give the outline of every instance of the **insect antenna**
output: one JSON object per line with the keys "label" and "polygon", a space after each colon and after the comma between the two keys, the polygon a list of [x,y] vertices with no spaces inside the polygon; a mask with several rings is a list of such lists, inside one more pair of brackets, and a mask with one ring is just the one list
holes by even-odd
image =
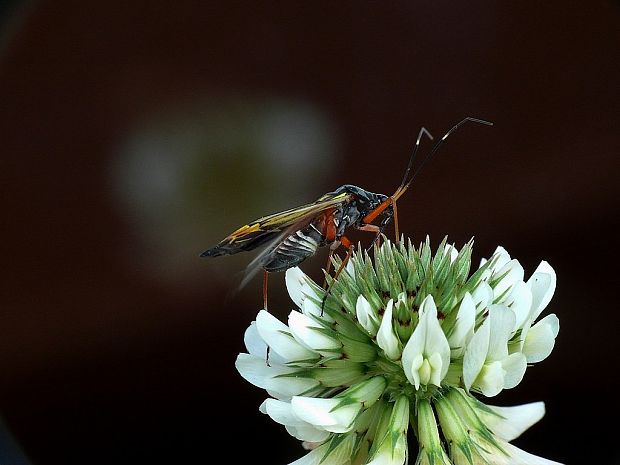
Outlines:
{"label": "insect antenna", "polygon": [[[397,214],[395,202],[392,200],[395,195],[403,189],[406,189],[411,182],[407,183],[407,179],[412,168],[417,155],[422,137],[426,134],[433,141],[433,137],[426,128],[422,127],[419,133],[402,180],[401,183],[393,195],[385,200],[381,205],[364,217],[363,222],[367,224],[371,223],[378,216],[390,205],[394,205],[394,213],[395,225],[397,240],[398,242],[398,237]],[[378,233],[373,243],[379,239],[381,233]],[[386,225],[387,224],[382,225],[381,232]]]}
{"label": "insect antenna", "polygon": [[433,136],[430,133],[426,128],[422,127],[419,133],[414,147],[413,152],[409,160],[408,165],[405,172],[401,183],[399,189],[403,188],[407,182],[407,178],[413,166],[414,161],[415,161],[420,144],[421,139],[424,134],[426,134],[430,140],[434,140]]}
{"label": "insect antenna", "polygon": [[426,134],[432,139],[430,134],[424,127],[420,131],[413,152],[408,164],[403,180],[395,192],[372,211],[365,216],[362,220],[364,224],[368,224],[375,220],[386,208],[391,205],[393,209],[393,216],[395,231],[395,242],[398,243],[399,239],[398,218],[396,201],[404,194],[423,167],[428,161],[439,149],[445,140],[462,125],[468,122],[473,122],[486,125],[493,125],[493,123],[483,120],[471,117],[466,117],[454,126],[437,142],[408,179],[409,174],[413,168],[413,164],[417,154],[422,135]]}
{"label": "insect antenna", "polygon": [[[394,203],[400,196],[402,196],[425,165],[435,154],[439,149],[443,143],[448,137],[465,123],[470,122],[492,126],[494,123],[484,120],[471,117],[466,117],[458,123],[453,126],[433,147],[429,153],[424,158],[420,164],[416,169],[409,180],[406,182],[406,177],[409,173],[413,164],[413,159],[417,150],[418,143],[416,143],[416,147],[413,154],[406,172],[404,180],[396,191],[391,197]],[[422,131],[426,131],[423,127],[417,140],[419,141]]]}

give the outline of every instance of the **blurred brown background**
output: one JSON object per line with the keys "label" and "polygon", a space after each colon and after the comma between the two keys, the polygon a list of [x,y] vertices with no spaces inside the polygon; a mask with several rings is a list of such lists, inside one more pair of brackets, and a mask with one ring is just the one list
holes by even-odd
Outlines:
{"label": "blurred brown background", "polygon": [[[0,120],[2,244],[0,327],[0,414],[6,427],[0,464],[30,463],[41,464],[209,463],[219,448],[230,454],[228,463],[287,463],[303,454],[296,440],[256,409],[266,394],[239,378],[233,365],[244,331],[261,305],[259,279],[237,294],[231,292],[250,255],[203,261],[197,255],[247,220],[314,199],[344,183],[354,183],[374,192],[391,193],[399,181],[420,126],[439,136],[466,115],[493,120],[495,127],[467,126],[451,138],[399,205],[402,231],[419,241],[429,234],[436,245],[445,234],[458,245],[475,236],[475,259],[490,255],[500,243],[531,272],[542,258],[548,260],[558,272],[558,288],[549,310],[559,315],[562,327],[552,357],[529,370],[522,384],[492,400],[498,405],[546,400],[547,416],[515,443],[534,453],[570,464],[619,463],[614,429],[602,425],[619,414],[616,389],[618,331],[616,230],[619,183],[620,63],[620,6],[612,1],[484,2],[414,1],[358,2],[73,2],[60,0],[5,4],[0,42]],[[281,276],[271,280],[271,310],[283,318],[291,308]],[[324,256],[305,262],[304,269],[318,279]]]}

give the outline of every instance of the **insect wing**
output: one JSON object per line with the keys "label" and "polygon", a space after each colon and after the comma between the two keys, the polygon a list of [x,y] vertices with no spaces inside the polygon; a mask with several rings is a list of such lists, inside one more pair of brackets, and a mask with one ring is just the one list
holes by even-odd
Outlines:
{"label": "insect wing", "polygon": [[271,229],[275,228],[279,230],[297,223],[300,219],[310,215],[318,213],[324,210],[340,204],[351,198],[351,194],[347,193],[336,194],[330,193],[321,197],[316,201],[312,203],[271,215],[263,217],[254,222],[260,225],[261,229]]}
{"label": "insect wing", "polygon": [[251,250],[268,242],[276,242],[283,231],[288,232],[289,228],[293,232],[306,224],[320,212],[345,202],[351,198],[351,193],[328,193],[323,196],[313,203],[294,208],[260,218],[239,228],[224,239],[216,246],[202,253],[201,256],[217,256]]}
{"label": "insect wing", "polygon": [[243,273],[243,278],[238,288],[241,289],[255,276],[257,272],[263,269],[265,262],[269,260],[271,253],[287,238],[291,235],[302,229],[309,224],[316,218],[318,213],[330,207],[327,207],[317,211],[311,211],[297,219],[297,221],[289,226],[285,229],[276,234],[274,238],[270,240],[264,250],[259,253],[248,265]]}

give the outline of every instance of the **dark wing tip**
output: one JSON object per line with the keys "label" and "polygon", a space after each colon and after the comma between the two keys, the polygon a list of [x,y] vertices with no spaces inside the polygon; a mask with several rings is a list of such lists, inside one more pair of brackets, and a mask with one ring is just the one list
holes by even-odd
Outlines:
{"label": "dark wing tip", "polygon": [[222,253],[216,246],[215,248],[209,249],[201,253],[199,256],[203,258],[206,257],[212,257],[222,255]]}

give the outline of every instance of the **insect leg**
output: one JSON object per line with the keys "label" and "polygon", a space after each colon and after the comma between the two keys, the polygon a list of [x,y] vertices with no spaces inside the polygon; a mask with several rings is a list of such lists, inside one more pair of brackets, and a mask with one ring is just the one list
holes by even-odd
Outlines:
{"label": "insect leg", "polygon": [[[267,310],[267,303],[268,277],[268,273],[265,269],[263,272],[263,296],[264,310]],[[270,366],[269,360],[270,352],[270,347],[271,346],[267,345],[266,352],[266,356],[265,361],[267,366]]]}
{"label": "insect leg", "polygon": [[346,265],[352,254],[354,250],[354,246],[351,242],[346,236],[342,236],[340,239],[341,244],[347,249],[346,255],[339,267],[334,277],[334,280],[338,278],[339,275],[342,271]]}
{"label": "insect leg", "polygon": [[267,310],[268,306],[267,307],[268,293],[268,273],[265,269],[263,272],[263,299],[264,309]]}
{"label": "insect leg", "polygon": [[[346,236],[342,236],[339,241],[347,250],[346,255],[335,274],[333,279],[331,283],[327,288],[322,302],[321,309],[321,316],[323,315],[325,302],[333,284],[348,262],[354,250],[354,245]],[[374,226],[373,224],[369,226]]]}
{"label": "insect leg", "polygon": [[396,201],[394,201],[392,205],[393,207],[393,215],[395,234],[395,243],[398,244],[399,242],[400,237],[399,230],[398,218]]}
{"label": "insect leg", "polygon": [[332,263],[332,258],[335,251],[340,245],[340,241],[336,241],[331,244],[329,250],[326,267],[325,270],[325,276],[323,284],[323,289],[327,289],[327,276],[329,273],[331,269]]}
{"label": "insect leg", "polygon": [[356,227],[356,229],[364,231],[376,233],[371,244],[365,249],[369,252],[376,242],[380,240],[381,235],[387,223],[378,226],[373,224],[365,224],[361,226]]}

